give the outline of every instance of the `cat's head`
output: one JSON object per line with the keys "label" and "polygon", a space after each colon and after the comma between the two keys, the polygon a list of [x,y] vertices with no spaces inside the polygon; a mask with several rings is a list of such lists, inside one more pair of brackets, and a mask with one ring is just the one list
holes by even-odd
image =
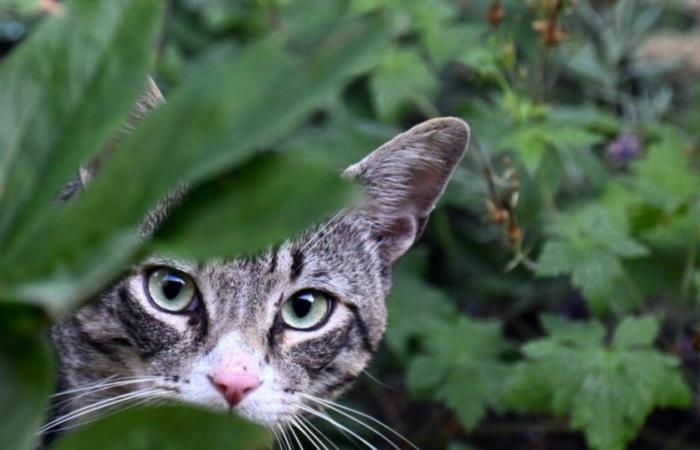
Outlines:
{"label": "cat's head", "polygon": [[271,426],[320,407],[319,401],[336,397],[360,375],[380,343],[387,321],[385,299],[390,288],[392,266],[415,242],[465,150],[470,136],[467,125],[457,118],[440,118],[425,122],[396,137],[344,171],[344,175],[365,185],[367,196],[361,204],[294,238],[253,258],[197,262],[153,256],[145,261],[114,287],[56,329],[54,335],[62,355],[61,366],[66,386],[73,387],[111,377],[141,377],[142,382],[126,381],[115,386],[127,391],[158,392],[162,397],[222,410],[231,409],[257,422]]}

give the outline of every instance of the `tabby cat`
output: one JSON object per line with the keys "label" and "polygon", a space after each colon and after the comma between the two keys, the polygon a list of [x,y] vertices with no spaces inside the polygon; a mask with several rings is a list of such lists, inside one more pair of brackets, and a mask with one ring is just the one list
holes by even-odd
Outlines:
{"label": "tabby cat", "polygon": [[[60,377],[50,419],[44,427],[45,442],[62,429],[77,425],[101,410],[163,398],[232,412],[275,429],[287,426],[299,416],[317,415],[360,375],[380,343],[387,322],[385,299],[390,289],[392,266],[416,240],[469,142],[469,126],[457,118],[438,118],[423,123],[398,136],[344,171],[344,176],[361,182],[367,190],[363,203],[282,244],[250,259],[213,259],[202,262],[151,256],[71,317],[53,327],[51,336],[59,361]],[[183,188],[160,203],[142,222],[141,230],[144,240],[156,229],[169,210],[185,194]],[[131,128],[163,99],[152,80],[131,114],[127,128]],[[104,156],[79,171],[81,175],[60,194],[66,201],[81,191],[98,170]]]}

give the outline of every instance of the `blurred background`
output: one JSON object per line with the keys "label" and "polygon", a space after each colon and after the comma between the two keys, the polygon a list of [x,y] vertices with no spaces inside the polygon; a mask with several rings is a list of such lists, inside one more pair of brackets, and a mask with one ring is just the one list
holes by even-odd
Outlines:
{"label": "blurred background", "polygon": [[[467,120],[473,132],[471,147],[419,244],[397,267],[395,287],[389,300],[390,322],[382,350],[342,403],[376,417],[424,449],[699,449],[700,431],[697,403],[700,375],[698,316],[700,309],[700,268],[697,255],[700,235],[700,135],[700,0],[170,0],[154,76],[167,96],[203,62],[224,57],[269,34],[280,34],[302,48],[306,42],[322,37],[342,14],[386,15],[392,28],[387,40],[349,85],[306,124],[277,145],[280,149],[330,161],[339,168],[349,165],[397,133],[427,118],[451,114]],[[0,55],[9,52],[56,3],[44,0],[6,9],[0,17]],[[380,449],[394,448],[359,425],[346,423]],[[338,432],[317,423],[343,449],[357,448]],[[389,434],[402,449],[407,445]]]}

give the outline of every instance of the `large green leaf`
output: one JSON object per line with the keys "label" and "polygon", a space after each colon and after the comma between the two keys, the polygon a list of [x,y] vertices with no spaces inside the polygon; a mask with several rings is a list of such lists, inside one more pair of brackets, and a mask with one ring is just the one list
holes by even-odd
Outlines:
{"label": "large green leaf", "polygon": [[485,415],[488,408],[498,408],[500,396],[510,368],[508,364],[501,359],[501,354],[509,348],[509,343],[502,337],[500,324],[495,322],[478,321],[462,316],[453,324],[447,323],[432,327],[426,341],[426,352],[412,359],[409,367],[408,378],[409,387],[412,391],[421,395],[427,395],[444,403],[455,412],[462,425],[468,430],[474,429]]}
{"label": "large green leaf", "polygon": [[549,336],[527,344],[523,348],[526,359],[516,366],[506,387],[505,402],[516,409],[526,411],[549,411],[556,415],[570,414],[572,428],[583,431],[590,447],[596,450],[620,450],[634,437],[648,415],[656,407],[684,407],[690,404],[691,394],[680,373],[678,358],[656,351],[652,345],[658,331],[658,322],[650,317],[638,318],[626,318],[616,329],[612,347],[604,343],[604,328],[597,322],[581,324],[548,318],[545,323]]}
{"label": "large green leaf", "polygon": [[7,248],[7,240],[14,230],[23,229],[31,223],[31,219],[48,213],[60,186],[77,173],[77,167],[103,144],[108,134],[120,126],[140,90],[144,87],[162,14],[162,2],[149,0],[101,1],[75,0],[68,3],[57,17],[49,19],[3,62],[0,69],[0,249]]}
{"label": "large green leaf", "polygon": [[223,179],[205,185],[188,195],[188,202],[182,207],[177,209],[158,233],[153,245],[157,252],[171,252],[192,257],[222,256],[255,251],[271,243],[290,237],[292,233],[302,231],[304,227],[337,211],[347,204],[353,191],[350,185],[336,173],[317,163],[270,154],[257,158]]}
{"label": "large green leaf", "polygon": [[3,448],[18,450],[33,450],[37,445],[36,433],[44,419],[49,394],[53,386],[52,366],[47,343],[42,337],[37,337],[39,325],[36,312],[16,306],[2,305],[0,309],[0,409],[2,416],[0,423],[0,440]]}
{"label": "large green leaf", "polygon": [[648,203],[665,211],[674,211],[700,192],[700,181],[697,174],[690,167],[690,160],[683,152],[683,143],[680,139],[666,138],[663,142],[650,148],[645,158],[634,165],[634,171],[636,172],[635,187]]}
{"label": "large green leaf", "polygon": [[175,93],[167,104],[149,117],[122,146],[81,198],[43,222],[37,229],[22,235],[0,263],[6,279],[23,283],[14,290],[17,296],[42,305],[54,314],[65,311],[76,301],[92,293],[112,277],[115,271],[124,266],[141,246],[136,233],[138,224],[146,212],[169,191],[182,183],[198,184],[230,167],[242,164],[251,158],[256,149],[272,144],[298,125],[315,109],[340,89],[349,77],[365,69],[381,50],[389,33],[380,17],[346,21],[338,25],[332,35],[307,56],[294,56],[285,51],[279,38],[271,38],[248,47],[237,57],[206,65]]}
{"label": "large green leaf", "polygon": [[649,254],[648,249],[638,241],[629,236],[625,227],[617,223],[611,218],[606,209],[595,205],[575,210],[562,216],[550,228],[553,236],[546,242],[538,259],[537,274],[541,276],[555,276],[565,274],[571,274],[573,286],[581,289],[594,312],[602,312],[609,304],[617,307],[629,306],[634,299],[628,289],[621,288],[627,275],[622,264],[623,259],[644,257]]}
{"label": "large green leaf", "polygon": [[229,414],[219,414],[207,411],[171,406],[127,411],[83,427],[59,441],[54,449],[59,450],[187,450],[198,448],[205,448],[209,450],[252,450],[268,448],[270,440],[267,432],[260,427],[247,423]]}

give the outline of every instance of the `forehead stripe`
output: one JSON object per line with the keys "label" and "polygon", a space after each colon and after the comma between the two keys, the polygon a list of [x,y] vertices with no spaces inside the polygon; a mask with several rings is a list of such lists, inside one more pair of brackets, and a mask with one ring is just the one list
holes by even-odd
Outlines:
{"label": "forehead stripe", "polygon": [[290,281],[295,281],[301,274],[303,270],[304,266],[304,255],[302,251],[298,249],[294,249],[291,254],[292,259],[292,263],[290,271]]}
{"label": "forehead stripe", "polygon": [[278,249],[277,247],[273,247],[271,251],[270,264],[268,271],[268,274],[274,273],[277,268],[278,253]]}

